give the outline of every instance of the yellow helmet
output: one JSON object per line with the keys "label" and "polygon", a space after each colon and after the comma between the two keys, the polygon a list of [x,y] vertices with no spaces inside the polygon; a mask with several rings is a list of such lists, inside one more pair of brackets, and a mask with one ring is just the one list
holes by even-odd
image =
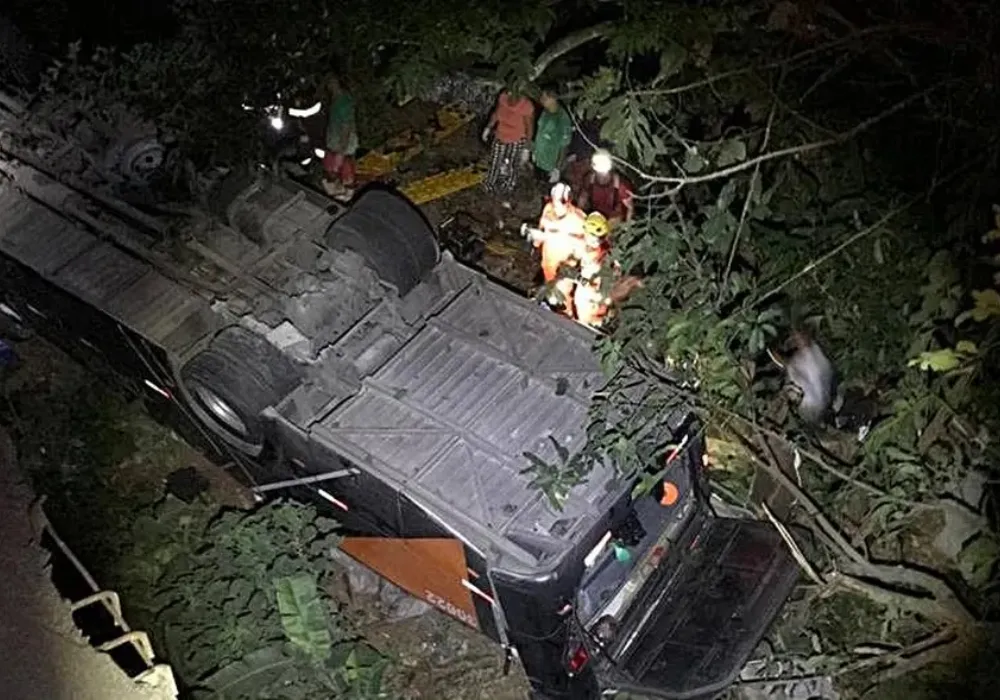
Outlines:
{"label": "yellow helmet", "polygon": [[605,216],[599,212],[593,212],[587,216],[584,225],[585,234],[592,236],[602,238],[607,236],[610,231],[610,226]]}

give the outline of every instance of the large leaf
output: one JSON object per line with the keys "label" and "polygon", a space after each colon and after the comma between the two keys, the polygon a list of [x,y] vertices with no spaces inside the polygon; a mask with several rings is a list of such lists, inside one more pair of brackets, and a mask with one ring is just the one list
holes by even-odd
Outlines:
{"label": "large leaf", "polygon": [[367,699],[381,696],[383,677],[389,660],[367,645],[358,645],[353,647],[340,668],[340,675],[348,687],[346,696],[350,698]]}
{"label": "large leaf", "polygon": [[331,656],[332,640],[328,615],[314,576],[307,574],[276,578],[274,582],[282,626],[289,641],[304,652],[314,661],[324,661]]}
{"label": "large leaf", "polygon": [[917,366],[923,371],[947,372],[957,368],[961,363],[959,356],[951,348],[945,348],[940,350],[923,352],[917,357],[912,359],[908,362],[908,366]]}
{"label": "large leaf", "polygon": [[294,658],[288,655],[279,647],[273,646],[255,651],[224,667],[206,679],[192,692],[193,700],[240,700],[244,698],[253,697],[263,688],[278,678],[295,663]]}
{"label": "large leaf", "polygon": [[731,139],[723,142],[718,151],[716,157],[716,163],[718,167],[723,168],[745,160],[747,155],[747,151],[745,143],[738,139]]}
{"label": "large leaf", "polygon": [[972,295],[975,303],[973,309],[963,313],[956,319],[955,324],[958,325],[970,317],[977,322],[981,322],[993,317],[1000,317],[1000,294],[995,289],[973,290]]}
{"label": "large leaf", "polygon": [[683,166],[684,170],[688,173],[693,174],[700,172],[707,165],[707,161],[694,149],[690,149],[686,151]]}

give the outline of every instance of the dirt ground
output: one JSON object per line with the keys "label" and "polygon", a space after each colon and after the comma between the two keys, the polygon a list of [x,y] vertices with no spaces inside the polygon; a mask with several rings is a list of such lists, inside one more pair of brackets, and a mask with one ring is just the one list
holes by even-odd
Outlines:
{"label": "dirt ground", "polygon": [[528,684],[521,669],[513,663],[507,676],[503,674],[504,657],[499,647],[481,634],[434,609],[404,620],[391,620],[390,606],[379,594],[365,595],[352,594],[345,580],[336,580],[330,592],[338,602],[348,623],[357,630],[376,648],[395,661],[387,677],[387,685],[391,696],[404,700],[436,700],[442,698],[461,700],[525,700],[528,696]]}

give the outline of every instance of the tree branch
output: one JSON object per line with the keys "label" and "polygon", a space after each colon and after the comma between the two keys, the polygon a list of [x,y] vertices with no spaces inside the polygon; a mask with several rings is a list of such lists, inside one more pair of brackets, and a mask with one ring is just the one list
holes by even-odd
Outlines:
{"label": "tree branch", "polygon": [[669,96],[708,86],[725,79],[736,77],[755,71],[770,70],[792,65],[802,60],[840,46],[869,35],[883,33],[901,33],[909,29],[923,28],[922,24],[905,26],[895,25],[880,25],[859,30],[848,35],[805,50],[786,58],[769,62],[759,66],[747,66],[717,74],[691,83],[670,88],[649,89],[632,92],[637,96]]}
{"label": "tree branch", "polygon": [[737,437],[751,449],[750,457],[785,489],[799,503],[826,538],[833,542],[845,564],[845,571],[832,573],[828,579],[831,585],[845,588],[865,595],[885,604],[893,604],[936,619],[948,621],[965,626],[975,624],[978,620],[946,581],[930,573],[901,564],[877,564],[870,561],[849,543],[840,531],[826,516],[811,497],[770,460],[761,459],[755,450],[756,440],[751,440],[739,431],[734,431]]}
{"label": "tree branch", "polygon": [[620,158],[614,159],[629,168],[650,183],[663,183],[681,186],[715,180],[729,176],[771,160],[821,149],[848,141],[869,128],[897,113],[914,102],[945,85],[949,81],[943,81],[911,95],[878,114],[863,121],[851,129],[824,140],[782,149],[764,154],[735,165],[702,175],[694,176],[657,176],[642,170],[631,163]]}
{"label": "tree branch", "polygon": [[806,265],[799,271],[754,300],[753,303],[747,305],[746,309],[754,308],[767,299],[780,292],[793,282],[814,270],[860,240],[870,235],[884,226],[890,220],[926,198],[937,189],[973,166],[979,164],[982,158],[978,158],[968,162],[951,172],[943,178],[937,180],[931,184],[926,192],[912,197],[903,204],[893,208],[883,216],[874,224],[856,233],[834,248]]}
{"label": "tree branch", "polygon": [[[838,677],[855,673],[874,667],[884,666],[887,662],[891,664],[883,673],[906,666],[905,672],[910,672],[936,659],[928,659],[927,655],[933,652],[935,657],[957,640],[958,636],[955,630],[949,626],[945,627],[909,646],[876,656],[860,660],[843,666],[832,673],[831,677]],[[911,662],[920,661],[919,666],[913,666]]]}
{"label": "tree branch", "polygon": [[[830,589],[841,588],[864,595],[882,604],[896,606],[942,622],[953,624],[958,629],[967,629],[978,624],[979,618],[964,602],[947,581],[936,574],[899,563],[874,563],[851,545],[841,531],[822,511],[815,501],[772,460],[760,457],[767,452],[760,448],[760,443],[766,444],[761,428],[753,421],[731,411],[722,411],[738,420],[752,432],[750,436],[730,425],[730,430],[747,449],[749,458],[767,473],[791,495],[816,527],[817,533],[830,545],[841,564],[841,570],[832,572],[827,578]],[[644,367],[644,363],[639,363],[639,368],[651,372],[656,379],[674,389],[676,385],[661,374],[655,367]],[[680,389],[681,394],[686,397],[694,397],[692,392]],[[785,441],[788,437],[778,436]]]}
{"label": "tree branch", "polygon": [[589,42],[601,38],[606,37],[615,26],[613,22],[606,22],[573,32],[554,43],[541,53],[535,61],[528,76],[529,81],[533,82],[537,80],[551,64],[564,55]]}
{"label": "tree branch", "polygon": [[763,503],[761,507],[764,514],[774,527],[785,542],[799,566],[815,584],[822,586],[827,584],[802,552],[800,548],[788,530],[784,525],[773,513],[766,503]]}
{"label": "tree branch", "polygon": [[[717,306],[721,304],[725,294],[726,285],[745,225],[754,191],[755,184],[759,181],[761,165],[759,161],[755,167],[748,186],[748,191],[742,209],[738,225],[731,244],[726,264],[722,275],[717,302]],[[766,151],[769,144],[773,123],[777,108],[777,102],[773,100],[766,125],[760,151]]]}

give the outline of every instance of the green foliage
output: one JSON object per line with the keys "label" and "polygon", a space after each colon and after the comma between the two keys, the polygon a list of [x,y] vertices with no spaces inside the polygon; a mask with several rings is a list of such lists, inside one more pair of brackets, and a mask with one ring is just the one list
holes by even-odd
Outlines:
{"label": "green foliage", "polygon": [[274,583],[281,622],[285,635],[289,641],[316,663],[324,662],[331,657],[333,643],[323,602],[315,579],[308,573],[274,579]]}
{"label": "green foliage", "polygon": [[[644,286],[620,308],[610,332],[596,347],[610,382],[594,401],[585,464],[609,461],[641,487],[673,439],[659,428],[666,413],[692,406],[715,435],[727,435],[731,425],[765,425],[794,444],[810,442],[855,483],[806,463],[800,470],[811,494],[840,525],[870,546],[884,546],[914,522],[912,502],[934,503],[973,472],[997,473],[997,341],[1000,294],[982,280],[1000,281],[995,243],[1000,237],[1000,219],[989,233],[981,235],[982,207],[967,192],[1000,194],[958,169],[965,163],[998,157],[998,140],[990,134],[984,95],[973,76],[957,67],[947,93],[908,107],[905,119],[869,126],[870,132],[837,137],[906,96],[908,90],[885,92],[895,70],[922,85],[941,75],[922,62],[892,54],[896,69],[888,69],[871,44],[811,43],[799,59],[781,60],[802,48],[783,44],[794,27],[763,33],[750,27],[741,11],[690,9],[663,3],[624,2],[624,17],[610,41],[611,61],[573,83],[577,116],[596,119],[640,194],[637,219],[615,233],[615,253],[624,270],[644,276]],[[862,445],[852,434],[826,430],[804,435],[781,393],[782,378],[767,356],[794,327],[812,331],[834,362],[843,387],[867,393],[876,405],[877,422]],[[997,559],[993,540],[982,533],[951,566],[982,592]],[[562,471],[559,464],[533,464],[539,487],[558,492],[580,478],[579,461]],[[966,133],[934,106],[961,100],[970,128]],[[660,55],[660,70],[631,71],[629,59]],[[813,17],[826,37],[843,37],[843,28]],[[882,219],[910,196],[927,202]],[[784,149],[789,156],[754,163],[754,158]],[[831,66],[856,66],[844,80]]]}
{"label": "green foliage", "polygon": [[371,146],[386,135],[381,130],[387,98],[401,99],[419,93],[448,70],[482,62],[494,67],[497,78],[513,84],[526,82],[536,53],[555,22],[554,10],[547,4],[520,0],[516,2],[459,3],[454,1],[410,3],[393,7],[373,0],[331,5],[324,0],[301,0],[292,4],[253,0],[172,0],[181,30],[169,39],[118,50],[102,47],[84,56],[79,43],[73,45],[65,59],[53,70],[43,90],[53,111],[68,105],[99,113],[123,104],[166,131],[179,145],[184,158],[199,167],[240,164],[257,156],[259,112],[243,110],[243,104],[261,107],[274,102],[277,94],[297,93],[303,100],[316,98],[327,75],[337,72],[357,95],[361,144]]}
{"label": "green foliage", "polygon": [[555,510],[561,510],[570,491],[576,486],[585,482],[589,466],[585,456],[578,453],[570,456],[569,451],[554,438],[550,436],[550,440],[559,460],[551,464],[532,453],[523,453],[531,465],[521,472],[532,476],[531,485],[544,493]]}
{"label": "green foliage", "polygon": [[203,539],[208,545],[173,559],[157,583],[157,598],[167,655],[185,679],[199,679],[212,670],[240,658],[264,645],[283,639],[282,619],[276,602],[274,580],[297,575],[321,576],[329,569],[330,561],[326,554],[335,543],[332,538],[333,522],[293,505],[273,505],[252,513],[224,512],[208,526]]}
{"label": "green foliage", "polygon": [[[136,508],[156,500],[158,483],[149,483],[147,471],[129,463],[139,448],[133,418],[134,408],[95,381],[64,377],[53,373],[54,378],[26,387],[9,397],[10,403],[0,398],[3,420],[19,428],[18,446],[21,464],[28,474],[36,491],[47,496],[46,512],[71,547],[93,567],[105,569],[112,568],[126,546],[121,540],[129,534]],[[129,491],[130,499],[122,499],[122,491]]]}
{"label": "green foliage", "polygon": [[[574,114],[595,119],[641,195],[637,219],[616,232],[616,253],[623,268],[645,277],[645,285],[625,304],[597,349],[611,382],[594,403],[588,449],[578,457],[559,453],[553,464],[529,454],[533,482],[557,507],[596,461],[611,461],[627,476],[641,475],[674,440],[661,429],[664,413],[693,404],[711,430],[725,432],[733,414],[798,438],[798,424],[780,396],[781,380],[767,355],[793,327],[811,329],[833,360],[844,385],[872,393],[882,418],[861,447],[845,434],[836,439],[840,472],[869,487],[863,492],[828,473],[805,474],[822,504],[837,514],[858,500],[859,538],[885,537],[909,518],[908,502],[935,500],[972,471],[989,470],[996,457],[997,318],[1000,314],[996,250],[1000,221],[982,236],[982,200],[997,194],[983,176],[998,160],[996,96],[985,87],[996,68],[986,51],[998,29],[983,3],[950,7],[955,25],[968,29],[959,39],[921,9],[897,22],[859,12],[854,29],[831,12],[766,24],[767,7],[743,3],[692,4],[621,0],[602,9],[613,23],[601,66],[573,74]],[[57,90],[104,105],[106,94],[141,103],[148,114],[163,115],[182,143],[218,143],[218,158],[231,160],[252,138],[251,124],[238,108],[242,99],[305,78],[309,87],[335,67],[374,86],[368,96],[412,96],[449,68],[484,68],[491,78],[517,85],[524,81],[536,56],[575,25],[547,3],[415,3],[394,9],[366,0],[330,9],[318,0],[293,3],[177,0],[187,29],[175,42],[126,54],[100,54],[90,63],[58,75]],[[268,590],[273,578],[296,573],[253,570],[249,577],[256,590]],[[232,660],[249,651],[231,629],[224,647]],[[918,203],[884,220],[904,200]],[[198,98],[175,94],[178,81]],[[900,102],[933,85],[921,99]],[[269,634],[281,637],[277,617]]]}
{"label": "green foliage", "polygon": [[959,556],[959,566],[963,577],[972,587],[983,588],[993,583],[997,570],[997,565],[1000,560],[1000,541],[994,533],[980,533],[964,546]]}
{"label": "green foliage", "polygon": [[168,523],[183,522],[204,524],[199,537],[192,537],[191,529],[176,528],[174,541],[160,542],[155,588],[156,625],[162,632],[164,655],[187,685],[196,687],[197,698],[306,697],[334,693],[339,697],[374,697],[387,662],[342,628],[331,615],[332,603],[319,586],[331,569],[330,549],[336,546],[335,522],[304,506],[276,502],[249,513],[225,511],[209,520],[203,518],[204,506],[187,507],[168,497],[153,517],[137,522],[138,537],[149,537],[150,521]]}
{"label": "green foliage", "polygon": [[163,477],[193,458],[190,448],[142,414],[140,407],[127,404],[66,359],[61,367],[55,349],[35,346],[29,350],[47,371],[27,377],[28,384],[11,393],[3,417],[25,428],[18,443],[21,464],[31,472],[36,490],[46,495],[46,512],[56,528],[101,584],[120,593],[128,621],[136,628],[149,631],[159,655],[169,662],[183,685],[226,700],[266,697],[377,697],[387,661],[346,628],[323,587],[331,567],[330,549],[338,544],[335,523],[309,507],[277,502],[251,512],[223,511],[205,496],[189,504],[163,492]]}
{"label": "green foliage", "polygon": [[239,698],[259,697],[260,689],[274,684],[296,665],[296,658],[277,646],[271,646],[249,653],[244,657],[227,665],[205,680],[202,689],[194,691],[195,700],[235,700]]}

